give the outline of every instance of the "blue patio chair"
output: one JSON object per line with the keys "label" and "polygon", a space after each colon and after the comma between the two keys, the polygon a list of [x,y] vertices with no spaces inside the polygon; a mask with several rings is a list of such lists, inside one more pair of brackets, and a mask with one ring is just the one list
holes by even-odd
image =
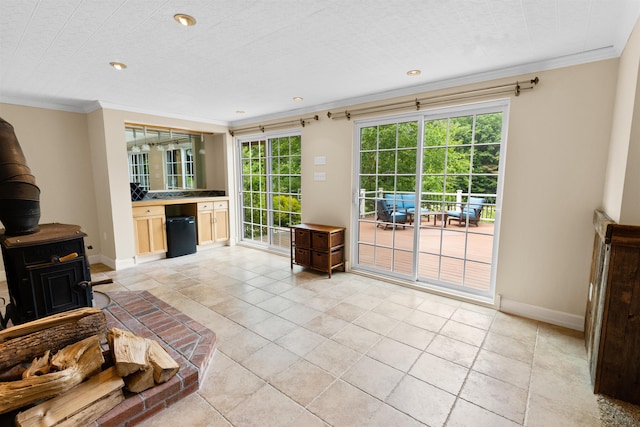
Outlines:
{"label": "blue patio chair", "polygon": [[390,208],[386,201],[383,199],[377,199],[376,203],[377,211],[377,219],[378,223],[375,225],[378,226],[383,225],[385,230],[389,225],[395,227],[401,224],[404,230],[407,219],[406,213],[396,211]]}
{"label": "blue patio chair", "polygon": [[415,194],[393,193],[389,193],[385,195],[385,201],[390,209],[407,215],[408,222],[411,223],[415,215],[426,215],[430,212],[427,208],[423,208],[419,206],[416,209]]}
{"label": "blue patio chair", "polygon": [[467,202],[460,211],[447,211],[447,215],[450,225],[452,221],[457,221],[459,226],[463,225],[467,223],[479,226],[479,223],[485,199],[484,198],[468,197]]}

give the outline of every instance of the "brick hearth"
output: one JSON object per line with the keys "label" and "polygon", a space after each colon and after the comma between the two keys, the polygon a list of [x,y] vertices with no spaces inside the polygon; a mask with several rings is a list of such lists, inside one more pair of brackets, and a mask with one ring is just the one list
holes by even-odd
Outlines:
{"label": "brick hearth", "polygon": [[140,336],[153,339],[159,342],[178,363],[180,367],[178,374],[169,381],[138,394],[125,392],[125,400],[95,422],[91,426],[117,427],[132,426],[155,414],[197,390],[214,353],[216,342],[215,333],[158,298],[146,291],[106,292],[111,301],[104,309],[108,327],[115,327],[128,330]]}

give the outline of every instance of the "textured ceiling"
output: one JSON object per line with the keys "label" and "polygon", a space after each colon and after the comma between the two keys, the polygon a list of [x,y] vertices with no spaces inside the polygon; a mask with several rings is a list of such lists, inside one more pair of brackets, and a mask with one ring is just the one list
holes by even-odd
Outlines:
{"label": "textured ceiling", "polygon": [[[627,0],[213,0],[2,0],[0,22],[0,101],[76,111],[91,111],[99,101],[102,106],[222,123],[239,124],[252,120],[314,111],[414,91],[619,56],[640,14],[640,0]],[[175,13],[188,13],[197,19],[196,27],[179,26],[172,18]],[[118,72],[108,65],[112,60],[127,63],[128,69]],[[405,74],[410,69],[421,69],[423,74],[412,78]],[[305,98],[299,103],[291,99],[297,96]]]}

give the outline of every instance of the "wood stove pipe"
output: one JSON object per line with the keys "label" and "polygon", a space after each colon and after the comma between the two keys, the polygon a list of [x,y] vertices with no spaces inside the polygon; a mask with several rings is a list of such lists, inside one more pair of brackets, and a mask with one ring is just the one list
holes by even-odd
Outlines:
{"label": "wood stove pipe", "polygon": [[38,224],[40,217],[40,204],[39,200],[40,190],[36,184],[35,179],[26,163],[26,160],[11,124],[0,118],[0,220],[5,228],[5,236],[16,236],[34,233],[39,230]]}

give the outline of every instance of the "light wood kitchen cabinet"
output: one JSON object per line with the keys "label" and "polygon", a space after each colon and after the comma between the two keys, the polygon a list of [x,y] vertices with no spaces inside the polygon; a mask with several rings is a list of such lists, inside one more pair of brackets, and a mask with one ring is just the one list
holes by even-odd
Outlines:
{"label": "light wood kitchen cabinet", "polygon": [[166,229],[166,219],[164,206],[155,206],[133,207],[133,212],[134,226],[136,241],[136,255],[145,255],[163,253],[167,251]]}
{"label": "light wood kitchen cabinet", "polygon": [[211,201],[209,202],[201,202],[197,204],[198,245],[203,245],[227,241],[229,239],[228,206],[228,201]]}

